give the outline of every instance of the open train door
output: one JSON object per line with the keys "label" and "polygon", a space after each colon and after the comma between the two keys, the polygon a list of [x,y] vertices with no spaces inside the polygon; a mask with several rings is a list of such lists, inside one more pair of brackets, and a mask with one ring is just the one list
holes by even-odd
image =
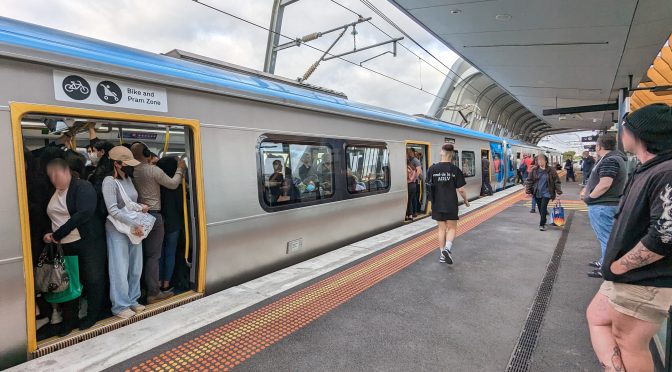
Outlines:
{"label": "open train door", "polygon": [[427,215],[429,212],[428,198],[426,190],[426,175],[429,167],[430,151],[430,143],[426,142],[410,141],[406,141],[407,160],[412,153],[414,157],[420,161],[422,173],[421,174],[417,181],[417,192],[416,194],[418,201],[414,204],[418,206],[416,211],[417,215]]}
{"label": "open train door", "polygon": [[[200,124],[195,120],[70,107],[12,102],[10,106],[18,200],[24,266],[27,352],[30,358],[38,357],[59,349],[113,330],[125,325],[202,297],[205,290],[205,262],[206,252],[202,162],[200,148]],[[176,266],[173,277],[178,273],[180,264],[186,284],[173,286],[174,296],[147,304],[147,308],[130,319],[106,317],[107,311],[102,311],[94,325],[84,330],[74,330],[65,336],[59,338],[49,323],[37,327],[36,314],[39,307],[43,314],[51,308],[42,295],[36,293],[33,277],[33,267],[43,249],[42,241],[45,206],[49,196],[40,186],[47,183],[43,169],[52,157],[61,157],[72,160],[69,164],[74,177],[88,180],[96,191],[100,180],[115,173],[108,158],[104,172],[95,172],[103,167],[100,161],[94,170],[91,158],[87,158],[87,145],[92,145],[93,139],[114,146],[141,142],[149,154],[158,154],[157,166],[161,167],[162,160],[169,160],[177,167],[177,157],[183,158],[187,164],[186,174],[178,190],[181,197],[180,210],[174,221],[179,227],[177,247],[175,253]],[[100,225],[105,222],[107,209],[98,207],[91,219],[99,219]],[[97,241],[93,247],[104,257],[107,251],[101,242]],[[95,279],[105,281],[103,288],[107,287],[107,274]],[[140,303],[149,302],[144,295],[140,297]],[[154,215],[162,215],[168,208],[163,208]],[[108,272],[107,266],[99,271]],[[103,309],[110,306],[103,304]],[[112,264],[108,257],[108,265]]]}

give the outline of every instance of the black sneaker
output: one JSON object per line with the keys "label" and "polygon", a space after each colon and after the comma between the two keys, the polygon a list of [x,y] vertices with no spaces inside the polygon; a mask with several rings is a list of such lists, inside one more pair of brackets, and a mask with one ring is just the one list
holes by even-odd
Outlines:
{"label": "black sneaker", "polygon": [[530,212],[531,213],[536,213],[535,209],[531,209]]}
{"label": "black sneaker", "polygon": [[453,261],[450,250],[449,250],[446,248],[445,247],[442,251],[442,256],[445,261],[445,263],[449,264],[453,264]]}
{"label": "black sneaker", "polygon": [[441,248],[440,250],[440,254],[439,263],[446,263],[446,261],[443,254],[443,250]]}
{"label": "black sneaker", "polygon": [[542,231],[546,231],[547,229],[545,225],[541,226],[539,226],[539,230]]}
{"label": "black sneaker", "polygon": [[597,269],[587,274],[589,277],[596,278],[603,278],[603,275],[600,269]]}
{"label": "black sneaker", "polygon": [[599,269],[601,268],[601,265],[599,261],[593,261],[589,263],[589,266]]}

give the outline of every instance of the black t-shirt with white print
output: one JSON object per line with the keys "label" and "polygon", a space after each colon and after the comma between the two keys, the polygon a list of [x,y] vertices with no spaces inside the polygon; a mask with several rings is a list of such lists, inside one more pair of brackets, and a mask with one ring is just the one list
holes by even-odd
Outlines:
{"label": "black t-shirt with white print", "polygon": [[427,172],[427,182],[429,182],[429,194],[432,205],[432,210],[445,213],[455,211],[458,206],[457,189],[466,185],[465,177],[460,169],[450,162],[441,162],[432,165]]}

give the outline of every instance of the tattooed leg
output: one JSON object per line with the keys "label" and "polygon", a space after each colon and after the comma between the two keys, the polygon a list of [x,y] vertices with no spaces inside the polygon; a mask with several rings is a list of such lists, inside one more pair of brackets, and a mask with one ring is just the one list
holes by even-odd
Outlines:
{"label": "tattooed leg", "polygon": [[612,366],[611,360],[614,352],[614,348],[618,348],[612,333],[612,323],[609,314],[609,310],[610,306],[607,297],[600,293],[598,293],[591,302],[586,312],[590,334],[591,342],[595,353],[604,371],[615,371]]}

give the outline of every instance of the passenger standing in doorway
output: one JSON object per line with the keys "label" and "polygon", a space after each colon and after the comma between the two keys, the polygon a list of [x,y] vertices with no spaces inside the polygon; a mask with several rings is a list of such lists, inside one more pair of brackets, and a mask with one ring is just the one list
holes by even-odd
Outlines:
{"label": "passenger standing in doorway", "polygon": [[[422,208],[423,204],[422,202],[423,196],[421,190],[425,190],[424,192],[426,193],[426,186],[424,183],[425,181],[423,177],[419,176],[417,180],[417,193],[418,201],[416,205],[416,213],[414,217],[418,214],[422,212]],[[422,152],[414,151],[415,157],[420,165],[421,169],[421,174],[422,176],[422,165],[425,164]]]}
{"label": "passenger standing in doorway", "polygon": [[[409,159],[407,159],[407,188],[408,194],[406,215],[405,220],[409,221],[413,221],[414,217],[415,205],[417,202],[417,179],[418,175],[417,168],[413,164],[413,162]],[[347,176],[352,177],[352,181],[355,185],[357,183],[352,176],[350,171],[348,169],[349,175]],[[350,190],[350,183],[348,187]],[[350,182],[350,178],[348,179]]]}
{"label": "passenger standing in doorway", "polygon": [[580,191],[580,196],[588,206],[588,214],[591,225],[600,244],[601,254],[599,259],[589,264],[596,268],[587,276],[598,278],[602,278],[601,268],[606,250],[607,244],[612,228],[620,199],[627,181],[626,159],[625,155],[616,149],[616,139],[612,136],[602,136],[597,139],[596,151],[600,159],[587,182],[586,187]]}
{"label": "passenger standing in doorway", "polygon": [[554,200],[562,194],[561,186],[561,182],[555,169],[548,164],[548,157],[544,154],[539,154],[536,159],[538,165],[532,169],[526,182],[526,193],[534,198],[539,209],[540,217],[539,227],[540,231],[546,231],[546,226],[548,211],[548,205],[551,200]]}
{"label": "passenger standing in doorway", "polygon": [[[132,201],[137,202],[138,195],[131,179],[134,174],[134,170],[140,163],[134,159],[130,150],[123,146],[116,146],[108,152],[109,159],[113,161],[113,174],[103,179],[102,192],[108,215],[108,219],[105,225],[109,265],[108,269],[110,281],[110,298],[112,302],[112,313],[123,319],[127,319],[144,310],[144,306],[138,303],[141,292],[140,287],[140,280],[143,266],[142,245],[132,243],[127,235],[117,230],[109,218],[115,219],[130,226],[133,234],[139,237],[143,235],[142,227],[134,225],[133,221],[124,208],[124,194]],[[143,204],[143,213],[147,212],[149,208]]]}
{"label": "passenger standing in doorway", "polygon": [[564,168],[566,171],[566,182],[570,181],[571,178],[572,182],[576,182],[573,164],[573,162],[571,159],[567,159],[565,163]]}
{"label": "passenger standing in doorway", "polygon": [[605,280],[586,311],[592,344],[596,355],[605,370],[641,371],[654,371],[654,364],[649,347],[652,339],[668,315],[668,310],[672,304],[672,107],[665,104],[652,104],[633,112],[626,117],[622,127],[622,143],[624,150],[635,155],[642,164],[635,169],[625,189],[607,246],[602,269]]}
{"label": "passenger standing in doorway", "polygon": [[432,206],[432,219],[436,220],[438,225],[438,235],[440,255],[439,263],[453,264],[452,253],[452,246],[456,235],[458,216],[458,205],[457,192],[462,198],[465,206],[470,207],[465,188],[466,182],[462,171],[455,165],[452,162],[454,154],[454,146],[451,144],[443,144],[441,151],[441,162],[432,165],[427,172],[427,180],[430,199]]}
{"label": "passenger standing in doorway", "polygon": [[174,191],[180,186],[186,164],[183,159],[178,161],[178,168],[173,177],[169,177],[158,167],[149,163],[151,158],[151,153],[148,147],[142,142],[136,142],[130,147],[134,157],[140,164],[135,167],[133,182],[138,194],[138,202],[148,206],[150,214],[156,218],[153,228],[143,242],[143,273],[147,294],[147,303],[151,304],[173,296],[173,292],[164,292],[160,290],[160,274],[159,265],[162,249],[165,230],[163,218],[161,214],[161,186]]}
{"label": "passenger standing in doorway", "polygon": [[411,165],[415,172],[415,185],[414,200],[412,204],[411,215],[411,220],[416,217],[419,210],[418,195],[418,184],[420,183],[423,176],[422,171],[422,162],[418,159],[417,154],[419,154],[412,149],[410,147],[407,151],[408,160],[410,161]]}
{"label": "passenger standing in doorway", "polygon": [[486,154],[482,155],[482,162],[481,166],[482,170],[482,179],[481,196],[488,196],[494,194],[490,182],[490,163]]}
{"label": "passenger standing in doorway", "polygon": [[[161,212],[164,222],[164,238],[161,255],[159,263],[159,276],[162,292],[169,292],[172,288],[170,285],[173,275],[176,262],[176,255],[180,234],[183,228],[183,215],[184,211],[183,206],[183,195],[182,184],[177,189],[173,190],[161,186],[161,202],[162,208]],[[173,156],[167,156],[159,159],[156,165],[169,177],[173,177],[178,168],[178,159]],[[273,164],[276,169],[276,162],[281,162],[277,159]],[[278,201],[274,193],[274,203]]]}

